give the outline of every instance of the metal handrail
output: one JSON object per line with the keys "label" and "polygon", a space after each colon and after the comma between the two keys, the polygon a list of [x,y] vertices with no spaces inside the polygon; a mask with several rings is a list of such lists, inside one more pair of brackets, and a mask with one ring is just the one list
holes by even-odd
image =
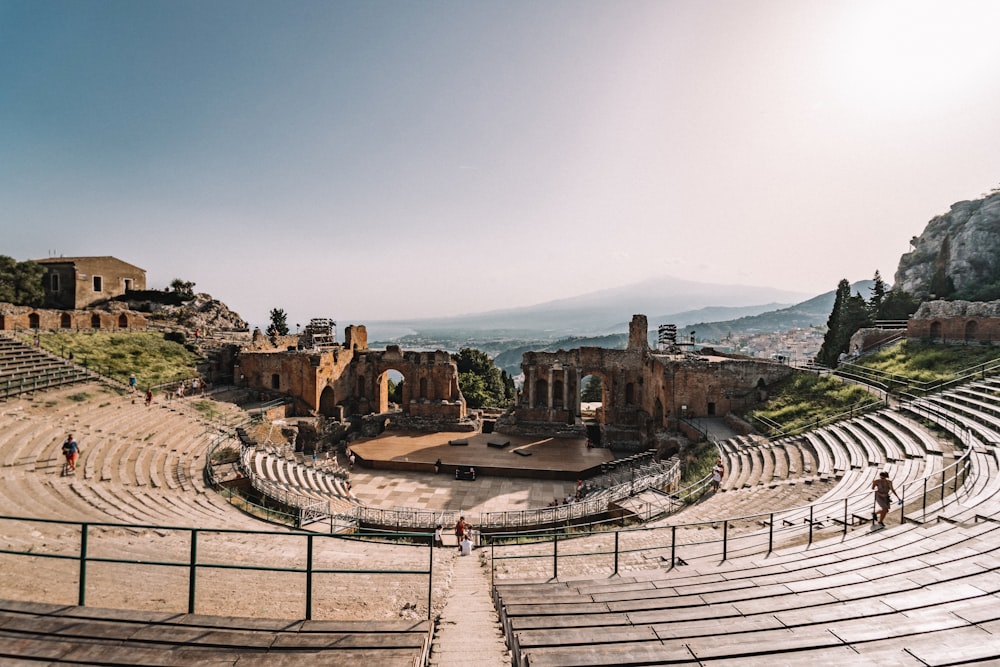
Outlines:
{"label": "metal handrail", "polygon": [[[558,545],[567,535],[554,531],[534,533],[533,542],[552,542],[552,552],[547,554],[497,554],[498,550],[508,549],[520,537],[519,533],[494,533],[484,536],[491,551],[491,566],[494,578],[497,566],[504,561],[521,561],[529,559],[552,559],[552,577],[558,577],[559,559],[604,556],[613,557],[613,574],[618,574],[620,557],[628,553],[639,552],[649,555],[657,551],[669,552],[669,557],[662,557],[672,569],[677,563],[681,550],[700,551],[699,556],[716,554],[724,561],[731,557],[772,553],[778,534],[806,535],[811,546],[816,528],[824,521],[843,524],[842,533],[846,535],[851,519],[859,517],[856,509],[867,506],[872,496],[870,491],[841,498],[832,499],[776,512],[758,513],[730,518],[656,526],[614,529],[614,547],[610,550],[589,550],[560,554]],[[961,457],[940,471],[900,486],[898,493],[903,500],[899,507],[900,523],[906,522],[906,512],[920,512],[921,522],[932,518],[967,494],[971,475],[971,450],[966,450]],[[660,546],[621,547],[623,537],[643,533],[669,533]],[[722,538],[682,543],[677,540],[677,531],[721,533]],[[730,527],[741,524],[763,524],[765,529],[734,537],[730,536]],[[581,537],[610,531],[577,531],[573,537]],[[940,496],[936,509],[928,504],[928,497]],[[740,540],[747,540],[741,548],[735,550],[732,544]],[[860,515],[867,519],[871,509]]]}
{"label": "metal handrail", "polygon": [[[305,620],[312,620],[314,575],[333,574],[402,575],[426,576],[427,582],[427,619],[431,618],[433,598],[433,533],[407,533],[405,537],[425,541],[428,552],[428,566],[424,569],[379,569],[353,567],[323,568],[314,566],[317,540],[342,539],[364,539],[404,537],[383,532],[357,533],[351,536],[321,534],[309,532],[186,527],[102,522],[84,522],[42,518],[0,515],[0,525],[9,522],[28,522],[77,527],[80,535],[78,552],[74,553],[60,553],[41,551],[34,543],[26,549],[0,548],[0,553],[31,558],[58,559],[77,562],[78,578],[77,605],[85,607],[87,594],[87,567],[89,563],[117,564],[133,566],[166,567],[186,569],[189,573],[187,613],[195,613],[197,597],[196,574],[208,570],[230,570],[292,573],[306,575],[303,596]],[[305,567],[265,565],[250,565],[233,562],[214,562],[200,560],[198,556],[198,537],[204,533],[230,535],[280,536],[284,539],[297,537],[304,542]],[[158,534],[177,532],[188,535],[190,557],[186,560],[137,560],[124,551],[118,556],[99,556],[88,554],[88,538],[94,528],[134,530],[155,530]]]}

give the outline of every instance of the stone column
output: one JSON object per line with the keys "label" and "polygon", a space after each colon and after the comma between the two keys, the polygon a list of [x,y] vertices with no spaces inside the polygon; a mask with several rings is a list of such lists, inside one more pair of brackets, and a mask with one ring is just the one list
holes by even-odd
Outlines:
{"label": "stone column", "polygon": [[576,418],[582,418],[581,407],[581,401],[580,397],[583,387],[581,386],[582,380],[582,369],[577,365],[574,369],[574,376],[576,391],[572,398],[573,400],[573,413]]}
{"label": "stone column", "polygon": [[551,366],[548,371],[548,377],[547,396],[546,398],[547,402],[546,407],[551,410],[553,407],[553,392],[554,370]]}
{"label": "stone column", "polygon": [[528,386],[528,408],[535,408],[535,394],[536,390],[535,375],[536,366],[532,365],[528,370],[527,380]]}
{"label": "stone column", "polygon": [[565,365],[562,372],[563,376],[563,390],[562,403],[564,407],[567,411],[571,410],[571,406],[569,402],[569,386],[568,369]]}

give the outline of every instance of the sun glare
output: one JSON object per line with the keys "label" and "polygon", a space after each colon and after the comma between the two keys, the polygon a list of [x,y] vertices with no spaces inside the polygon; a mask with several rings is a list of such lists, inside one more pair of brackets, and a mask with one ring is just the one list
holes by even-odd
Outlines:
{"label": "sun glare", "polygon": [[834,29],[830,43],[833,51],[830,55],[835,83],[844,104],[862,109],[867,113],[880,112],[891,114],[930,114],[970,105],[986,84],[996,80],[996,72],[1000,64],[1000,42],[992,32],[1000,16],[1000,2],[926,2],[894,1],[856,3],[844,12],[841,23]]}

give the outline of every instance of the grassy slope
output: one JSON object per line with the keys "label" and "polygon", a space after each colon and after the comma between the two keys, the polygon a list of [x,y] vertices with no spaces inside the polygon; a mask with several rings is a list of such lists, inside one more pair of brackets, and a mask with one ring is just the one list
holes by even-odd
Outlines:
{"label": "grassy slope", "polygon": [[46,350],[67,358],[72,353],[75,362],[126,383],[131,372],[136,374],[140,389],[155,385],[196,376],[199,357],[183,345],[165,339],[162,333],[149,332],[119,333],[86,332],[61,332],[40,335],[40,343]]}

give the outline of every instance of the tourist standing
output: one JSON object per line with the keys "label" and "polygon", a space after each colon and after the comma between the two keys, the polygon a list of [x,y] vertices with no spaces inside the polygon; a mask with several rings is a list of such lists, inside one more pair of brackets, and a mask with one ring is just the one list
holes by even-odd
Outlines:
{"label": "tourist standing", "polygon": [[712,476],[711,480],[713,491],[717,491],[720,489],[721,483],[724,473],[724,467],[721,459],[718,459],[716,464],[712,470]]}

